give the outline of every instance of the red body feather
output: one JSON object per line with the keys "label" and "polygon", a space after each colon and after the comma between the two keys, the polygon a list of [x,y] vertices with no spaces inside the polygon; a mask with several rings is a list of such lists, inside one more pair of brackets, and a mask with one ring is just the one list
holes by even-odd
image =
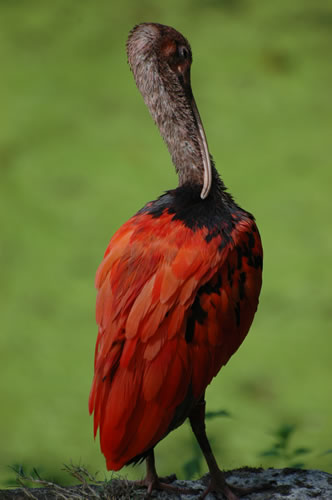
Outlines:
{"label": "red body feather", "polygon": [[238,348],[247,334],[257,308],[261,282],[261,265],[262,249],[259,235],[253,217],[244,215],[234,223],[226,243],[221,232],[209,239],[206,226],[193,230],[165,210],[159,217],[143,212],[134,216],[117,231],[110,242],[96,276],[97,298],[96,317],[99,328],[95,356],[95,370],[89,403],[90,413],[94,412],[94,433],[99,427],[101,448],[106,458],[108,469],[116,470],[150,449],[171,430],[181,424],[198,401],[213,378]]}

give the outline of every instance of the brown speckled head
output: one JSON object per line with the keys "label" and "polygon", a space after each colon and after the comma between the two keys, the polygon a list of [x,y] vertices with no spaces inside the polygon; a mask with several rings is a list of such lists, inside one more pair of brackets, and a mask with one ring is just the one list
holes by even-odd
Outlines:
{"label": "brown speckled head", "polygon": [[212,181],[211,163],[206,138],[198,110],[192,93],[190,79],[190,71],[192,60],[191,48],[187,40],[173,28],[155,23],[145,23],[134,27],[129,36],[127,44],[128,61],[133,72],[136,83],[152,116],[158,127],[167,145],[178,174],[180,186],[186,183],[202,185],[201,196],[202,200],[208,196]]}

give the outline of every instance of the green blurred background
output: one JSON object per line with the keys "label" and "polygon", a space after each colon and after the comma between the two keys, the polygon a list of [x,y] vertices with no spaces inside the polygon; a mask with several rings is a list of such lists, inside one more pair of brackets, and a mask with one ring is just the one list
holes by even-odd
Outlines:
{"label": "green blurred background", "polygon": [[[195,56],[191,79],[213,156],[227,186],[242,206],[255,214],[262,235],[265,253],[264,282],[259,311],[244,345],[209,388],[207,398],[209,410],[228,410],[230,417],[212,419],[207,425],[219,462],[225,469],[243,465],[286,466],[299,459],[308,467],[332,471],[332,411],[331,384],[332,312],[331,223],[332,195],[332,4],[322,0],[265,1],[253,0],[148,0],[115,2],[110,0],[0,0],[0,198],[1,218],[0,345],[1,367],[0,485],[5,485],[14,476],[7,467],[14,464],[36,467],[51,477],[61,477],[62,463],[82,463],[103,473],[105,468],[98,441],[94,442],[87,407],[96,334],[94,275],[112,233],[148,201],[176,185],[177,180],[166,149],[136,89],[126,61],[125,40],[133,25],[147,20],[172,25],[189,38]],[[175,472],[182,477],[196,471],[187,466],[196,453],[187,423],[156,447],[159,474]],[[130,477],[144,474],[141,466],[122,471]],[[290,428],[286,451],[280,441]]]}

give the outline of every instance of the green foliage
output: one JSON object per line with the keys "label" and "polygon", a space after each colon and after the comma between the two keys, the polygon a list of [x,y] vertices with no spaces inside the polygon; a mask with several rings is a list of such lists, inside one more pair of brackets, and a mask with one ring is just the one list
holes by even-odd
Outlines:
{"label": "green foliage", "polygon": [[192,446],[191,448],[192,458],[186,462],[183,466],[182,471],[183,469],[183,475],[184,479],[188,479],[197,478],[201,476],[202,474],[204,458],[200,449],[196,441],[193,436],[192,441]]}
{"label": "green foliage", "polygon": [[[15,470],[16,474],[16,481],[23,490],[24,496],[36,500],[39,498],[60,498],[64,500],[84,500],[88,499],[107,500],[112,500],[120,498],[123,500],[130,500],[142,498],[146,496],[146,490],[116,474],[112,474],[109,480],[102,480],[98,479],[98,473],[91,473],[85,466],[71,464],[69,465],[64,465],[63,469],[67,477],[65,481],[67,485],[69,477],[71,485],[66,487],[63,482],[47,479],[43,476],[33,467],[31,474],[26,474],[22,466],[18,466]],[[36,488],[43,488],[43,490],[37,494]]]}
{"label": "green foliage", "polygon": [[205,418],[207,421],[219,417],[231,417],[231,413],[230,413],[226,410],[218,410],[216,411],[206,411]]}
{"label": "green foliage", "polygon": [[261,457],[271,459],[271,463],[275,466],[284,467],[301,468],[308,467],[310,456],[312,461],[312,455],[318,455],[327,458],[332,452],[331,448],[321,453],[317,453],[318,450],[303,445],[295,447],[291,445],[291,442],[294,437],[295,433],[299,431],[298,426],[294,424],[283,424],[276,429],[277,430],[273,433],[274,443],[258,455]]}
{"label": "green foliage", "polygon": [[296,430],[296,425],[284,424],[279,427],[273,434],[275,440],[271,447],[267,449],[260,454],[261,457],[270,457],[277,458],[284,466],[296,468],[303,468],[306,464],[298,459],[311,452],[311,449],[303,446],[292,449],[290,443],[292,436]]}
{"label": "green foliage", "polygon": [[[7,468],[11,472],[8,474],[7,479],[3,481],[3,485],[12,488],[20,484],[24,481],[24,486],[29,487],[33,487],[44,486],[48,483],[54,483],[65,486],[66,485],[74,484],[81,482],[81,478],[78,477],[80,470],[83,478],[83,472],[87,476],[88,472],[85,468],[79,465],[64,465],[61,470],[50,470],[42,466],[34,466],[19,464],[15,464]],[[76,481],[72,479],[76,477]]]}
{"label": "green foliage", "polygon": [[22,466],[15,467],[14,470],[16,474],[16,481],[25,491],[28,498],[36,498],[31,490],[28,492],[25,488],[47,488],[48,493],[47,496],[71,500],[81,500],[94,498],[104,500],[111,500],[115,496],[107,494],[108,482],[102,482],[97,480],[97,475],[92,474],[84,467],[80,465],[72,465],[65,465],[63,469],[67,476],[65,483],[68,483],[68,475],[72,485],[74,477],[75,485],[81,485],[77,488],[73,488],[69,489],[64,487],[63,483],[55,479],[51,480],[41,475],[34,467],[30,473],[26,473]]}

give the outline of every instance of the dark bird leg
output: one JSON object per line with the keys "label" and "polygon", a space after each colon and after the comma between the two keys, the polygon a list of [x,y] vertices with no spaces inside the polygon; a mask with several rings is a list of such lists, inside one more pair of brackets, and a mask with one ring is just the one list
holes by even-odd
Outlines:
{"label": "dark bird leg", "polygon": [[206,405],[204,395],[200,401],[190,413],[189,417],[192,429],[206,460],[209,470],[211,479],[208,487],[202,494],[201,498],[205,498],[209,492],[222,493],[227,500],[238,500],[238,496],[246,495],[262,488],[240,488],[229,485],[226,482],[224,473],[219,468],[207,437],[205,427],[205,407]]}
{"label": "dark bird leg", "polygon": [[175,474],[168,476],[164,478],[159,478],[155,467],[155,463],[154,452],[152,448],[146,458],[146,469],[147,471],[145,479],[138,481],[134,481],[137,486],[147,486],[147,497],[149,497],[153,490],[163,490],[175,493],[183,494],[187,494],[193,492],[193,490],[186,488],[182,488],[169,484],[170,483],[177,479],[176,478]]}

